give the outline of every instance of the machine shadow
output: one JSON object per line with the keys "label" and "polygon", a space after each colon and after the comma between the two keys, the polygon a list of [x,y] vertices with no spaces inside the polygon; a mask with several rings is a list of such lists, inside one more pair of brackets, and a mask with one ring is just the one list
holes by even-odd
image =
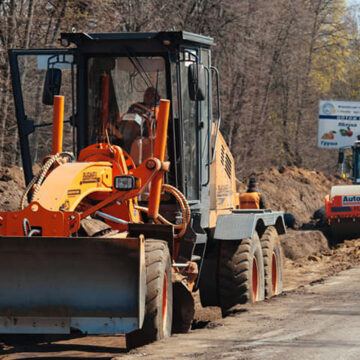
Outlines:
{"label": "machine shadow", "polygon": [[[21,352],[24,353],[44,353],[49,352],[53,353],[68,352],[72,353],[75,352],[82,352],[98,354],[100,353],[105,354],[110,353],[109,357],[92,357],[86,356],[86,359],[94,360],[99,359],[112,359],[114,354],[122,354],[127,352],[124,341],[123,343],[119,338],[120,347],[114,346],[108,346],[85,344],[60,344],[55,342],[82,338],[87,335],[69,335],[4,335],[0,336],[0,355],[7,355]],[[70,357],[66,356],[66,359],[79,358],[79,356]],[[52,356],[48,358],[55,359],[58,357]],[[64,358],[64,355],[60,356],[57,358]],[[43,357],[41,358],[45,359],[48,357]]]}

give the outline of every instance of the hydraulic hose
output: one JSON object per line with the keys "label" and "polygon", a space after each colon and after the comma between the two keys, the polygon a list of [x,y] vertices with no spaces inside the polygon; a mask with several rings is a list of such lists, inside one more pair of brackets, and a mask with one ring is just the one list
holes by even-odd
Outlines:
{"label": "hydraulic hose", "polygon": [[[190,221],[191,215],[190,208],[188,203],[184,195],[176,188],[168,184],[162,184],[162,190],[169,193],[174,196],[178,203],[179,203],[182,216],[182,224],[174,224],[167,220],[162,215],[158,214],[158,216],[154,219],[157,224],[161,224],[159,223],[170,225],[175,229],[180,231],[174,235],[174,238],[180,238],[183,236]],[[148,208],[135,205],[134,208],[138,210],[143,212],[148,213]]]}

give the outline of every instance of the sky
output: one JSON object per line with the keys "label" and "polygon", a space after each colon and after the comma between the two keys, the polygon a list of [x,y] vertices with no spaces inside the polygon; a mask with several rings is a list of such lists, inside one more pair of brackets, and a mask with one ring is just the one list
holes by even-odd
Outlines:
{"label": "sky", "polygon": [[350,6],[352,7],[356,7],[358,10],[359,12],[360,8],[360,0],[346,0],[346,4],[350,7]]}
{"label": "sky", "polygon": [[353,7],[356,12],[356,17],[358,26],[360,29],[360,0],[346,0],[346,2],[349,7]]}
{"label": "sky", "polygon": [[354,6],[359,7],[360,5],[360,0],[346,0],[346,4],[349,6]]}

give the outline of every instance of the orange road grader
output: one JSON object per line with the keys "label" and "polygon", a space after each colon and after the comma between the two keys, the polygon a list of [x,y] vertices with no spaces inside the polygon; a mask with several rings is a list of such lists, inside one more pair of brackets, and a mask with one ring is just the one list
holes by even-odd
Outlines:
{"label": "orange road grader", "polygon": [[224,314],[235,304],[257,301],[280,293],[282,286],[282,260],[278,235],[286,232],[282,213],[269,210],[237,210],[238,196],[235,186],[234,160],[220,132],[221,118],[219,76],[217,69],[211,65],[212,38],[185,32],[104,34],[65,33],[60,36],[63,48],[32,50],[16,49],[9,51],[13,89],[24,173],[27,188],[17,212],[0,212],[0,333],[68,333],[74,329],[91,334],[125,333],[129,348],[167,337],[173,332],[186,332],[190,328],[194,313],[193,293],[199,289],[203,306],[220,306]]}

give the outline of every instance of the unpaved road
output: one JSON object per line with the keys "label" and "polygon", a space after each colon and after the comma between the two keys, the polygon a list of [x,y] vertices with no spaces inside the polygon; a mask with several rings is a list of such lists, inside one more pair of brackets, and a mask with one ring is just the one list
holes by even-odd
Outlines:
{"label": "unpaved road", "polygon": [[248,307],[248,311],[236,314],[219,322],[215,328],[195,331],[186,336],[178,336],[159,343],[144,347],[136,353],[117,358],[124,360],[137,359],[141,353],[145,359],[222,359],[230,360],[241,359],[247,360],[256,359],[302,359],[344,359],[348,360],[360,358],[360,268],[357,267],[329,278],[324,282],[306,286],[301,290],[286,294],[270,301],[256,304]]}
{"label": "unpaved road", "polygon": [[195,330],[188,334],[174,336],[168,339],[125,353],[123,337],[110,336],[86,337],[62,341],[53,341],[49,344],[39,344],[26,340],[1,339],[3,347],[1,359],[26,359],[30,358],[73,359],[81,358],[88,359],[105,359],[132,360],[143,358],[148,360],[163,359],[248,359],[328,359],[344,359],[348,360],[360,358],[360,267],[358,266],[325,280],[282,295],[269,301],[262,302],[237,309],[232,316],[208,324],[206,328]]}

